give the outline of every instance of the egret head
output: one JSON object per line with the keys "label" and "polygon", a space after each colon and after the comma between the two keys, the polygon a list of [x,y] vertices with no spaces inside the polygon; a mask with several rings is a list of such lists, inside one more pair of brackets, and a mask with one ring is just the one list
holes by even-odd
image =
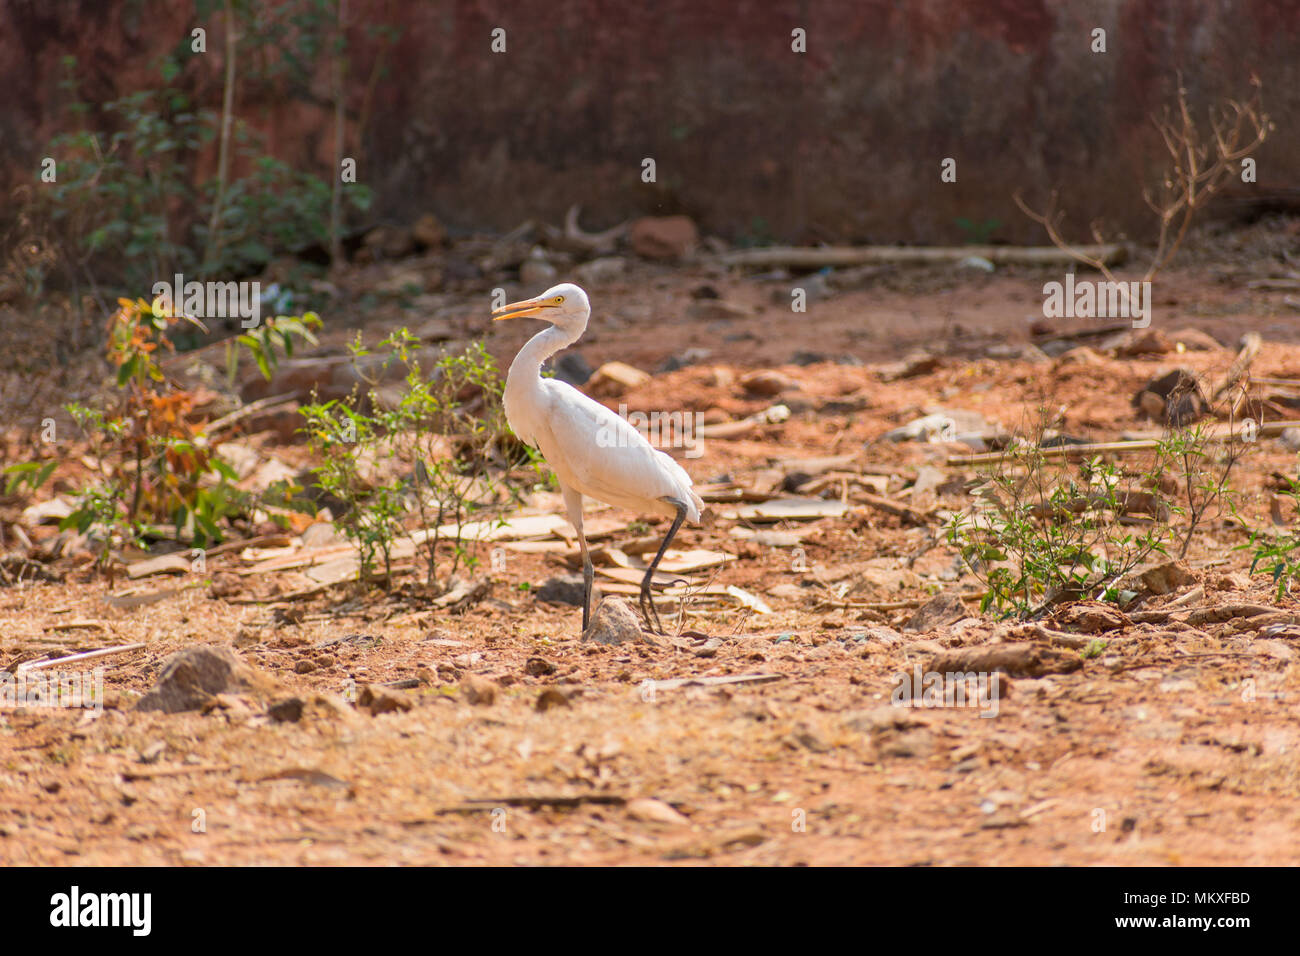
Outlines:
{"label": "egret head", "polygon": [[582,288],[572,283],[561,283],[550,288],[534,298],[515,302],[494,310],[493,316],[495,320],[532,316],[546,320],[564,331],[579,334],[585,329],[590,312],[588,297]]}

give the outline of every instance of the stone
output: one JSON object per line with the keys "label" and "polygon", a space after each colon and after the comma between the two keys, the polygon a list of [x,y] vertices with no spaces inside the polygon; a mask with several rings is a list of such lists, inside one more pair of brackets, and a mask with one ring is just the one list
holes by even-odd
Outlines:
{"label": "stone", "polygon": [[273,702],[267,710],[267,716],[277,723],[300,721],[304,711],[305,703],[301,697],[289,697]]}
{"label": "stone", "polygon": [[771,369],[763,369],[751,372],[741,377],[740,384],[748,392],[754,395],[766,397],[773,397],[789,390],[796,390],[800,388],[799,383],[778,371]]}
{"label": "stone", "polygon": [[554,576],[543,583],[535,592],[536,599],[550,604],[564,604],[581,607],[584,601],[584,580],[581,574],[571,574]]}
{"label": "stone", "polygon": [[1152,417],[1174,426],[1190,424],[1203,416],[1209,404],[1193,372],[1185,369],[1177,369],[1150,381],[1134,396],[1133,405]]}
{"label": "stone", "polygon": [[588,362],[578,352],[567,352],[553,360],[550,364],[556,378],[576,387],[584,385],[593,374],[593,370]]}
{"label": "stone", "polygon": [[1196,579],[1186,564],[1180,561],[1170,561],[1147,570],[1141,574],[1140,579],[1145,587],[1154,594],[1164,595],[1196,583]]}
{"label": "stone", "polygon": [[597,608],[589,627],[582,633],[582,640],[606,644],[618,644],[643,640],[644,638],[638,617],[629,604],[620,598],[611,597],[603,600]]}
{"label": "stone", "polygon": [[668,804],[659,800],[647,798],[639,798],[628,801],[625,808],[630,818],[642,822],[655,823],[679,826],[689,824],[689,820]]}
{"label": "stone", "polygon": [[523,262],[520,267],[520,282],[527,287],[544,287],[554,284],[558,271],[552,264],[543,259],[531,257]]}
{"label": "stone", "polygon": [[491,706],[496,700],[496,686],[491,682],[467,673],[462,679],[460,685],[466,701],[473,706]]}
{"label": "stone", "polygon": [[936,596],[919,607],[904,626],[904,631],[923,632],[955,622],[969,616],[964,605],[958,596],[949,591]]}
{"label": "stone", "polygon": [[941,364],[941,359],[923,350],[918,350],[908,354],[903,360],[879,368],[877,372],[881,381],[888,382],[909,378],[935,371]]}
{"label": "stone", "polygon": [[411,230],[411,236],[417,245],[426,249],[440,247],[446,243],[447,239],[446,230],[432,213],[425,213],[418,218]]}
{"label": "stone", "polygon": [[136,710],[172,713],[200,710],[220,694],[247,692],[266,695],[274,686],[274,682],[245,663],[229,648],[213,645],[197,645],[184,648],[166,659],[156,683],[136,704]]}
{"label": "stone", "polygon": [[576,279],[584,286],[592,286],[604,284],[621,277],[626,271],[626,261],[623,257],[607,256],[591,260],[578,266],[573,270]]}
{"label": "stone", "polygon": [[1115,348],[1116,355],[1122,357],[1163,354],[1169,352],[1173,347],[1167,336],[1160,329],[1148,328],[1133,331]]}
{"label": "stone", "polygon": [[1203,331],[1193,328],[1184,328],[1169,334],[1175,349],[1179,351],[1215,351],[1224,347],[1214,337]]}
{"label": "stone", "polygon": [[548,676],[555,673],[556,669],[555,665],[540,657],[532,657],[527,660],[524,669],[526,674],[533,677]]}
{"label": "stone", "polygon": [[1055,617],[1063,629],[1086,633],[1101,633],[1131,626],[1133,621],[1117,609],[1099,602],[1085,601],[1071,605]]}
{"label": "stone", "polygon": [[628,390],[641,386],[651,379],[649,373],[618,361],[611,361],[600,366],[585,384],[585,390],[590,394],[601,397],[618,397]]}
{"label": "stone", "polygon": [[548,687],[539,694],[535,706],[536,710],[543,712],[557,708],[567,708],[572,706],[568,697],[561,691],[553,687]]}
{"label": "stone", "polygon": [[712,355],[711,350],[697,347],[692,347],[677,355],[671,356],[658,367],[657,371],[661,373],[671,372],[707,361]]}
{"label": "stone", "polygon": [[689,217],[680,215],[664,217],[644,217],[633,222],[629,231],[629,241],[634,252],[645,258],[659,260],[678,260],[684,258],[694,250],[699,238],[696,226]]}
{"label": "stone", "polygon": [[367,711],[373,716],[385,713],[410,710],[412,706],[411,700],[404,695],[391,689],[372,685],[364,685],[358,690],[357,706]]}

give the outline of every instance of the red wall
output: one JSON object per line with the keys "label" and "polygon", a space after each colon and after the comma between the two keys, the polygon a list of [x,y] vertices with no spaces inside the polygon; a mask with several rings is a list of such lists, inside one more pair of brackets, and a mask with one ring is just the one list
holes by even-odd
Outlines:
{"label": "red wall", "polygon": [[[430,209],[455,230],[507,229],[532,216],[558,221],[567,205],[580,200],[589,229],[643,212],[687,212],[709,230],[732,238],[765,233],[781,239],[937,243],[963,240],[955,219],[1002,219],[1001,239],[1038,242],[1042,234],[1015,210],[1009,195],[1022,186],[1034,197],[1059,184],[1064,205],[1137,234],[1148,221],[1139,184],[1155,171],[1161,148],[1147,117],[1170,100],[1179,69],[1200,113],[1214,96],[1248,94],[1251,74],[1259,75],[1278,131],[1258,155],[1260,184],[1237,193],[1300,199],[1300,0],[1117,0],[1060,3],[1043,0],[825,0],[660,0],[640,3],[582,0],[545,2],[348,0],[353,61],[348,88],[351,154],[377,195],[376,216],[404,220]],[[191,4],[148,0],[0,0],[0,187],[29,180],[58,121],[60,57],[78,56],[83,97],[99,101],[156,82],[147,63],[197,24]],[[240,88],[238,112],[264,130],[280,156],[326,174],[331,153],[328,73],[323,64],[312,86],[296,95],[248,83]],[[207,21],[209,53],[187,74],[203,104],[220,108],[223,34],[219,15]],[[357,127],[379,44],[365,29],[383,22],[401,28],[374,92],[363,137]],[[940,184],[940,160],[957,158],[958,183]],[[1090,30],[1106,28],[1109,53],[1090,53]],[[793,27],[807,29],[808,54],[790,52]],[[644,156],[657,160],[658,184],[639,180]],[[490,32],[506,29],[508,53],[490,53]]]}

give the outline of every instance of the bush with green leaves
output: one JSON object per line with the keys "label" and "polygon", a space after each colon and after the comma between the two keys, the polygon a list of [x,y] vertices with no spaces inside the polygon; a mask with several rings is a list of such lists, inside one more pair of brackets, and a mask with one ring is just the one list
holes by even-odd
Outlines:
{"label": "bush with green leaves", "polygon": [[[63,58],[66,123],[39,154],[55,160],[55,180],[32,194],[62,261],[64,281],[76,290],[87,286],[106,306],[114,294],[151,286],[178,273],[208,276],[244,276],[256,273],[278,253],[331,244],[332,191],[328,179],[268,155],[262,135],[236,117],[230,117],[232,169],[247,169],[247,174],[226,181],[221,173],[199,180],[200,156],[212,146],[226,124],[220,110],[199,107],[189,90],[196,85],[188,65],[195,55],[186,42],[157,61],[160,84],[99,105],[85,102],[80,98],[76,57]],[[371,192],[365,184],[351,183],[341,193],[348,207],[362,212],[369,207]],[[249,45],[262,42],[254,32],[244,39]],[[326,29],[319,17],[311,22],[316,29]]]}
{"label": "bush with green leaves", "polygon": [[[340,501],[346,511],[335,520],[360,551],[363,577],[376,574],[376,559],[383,558],[383,579],[390,579],[392,546],[408,518],[415,517],[424,530],[418,533],[429,586],[445,585],[461,566],[474,567],[480,562],[476,540],[442,533],[443,527],[459,528],[486,515],[499,517],[504,502],[518,499],[519,488],[507,478],[517,460],[537,460],[508,434],[502,402],[504,380],[484,345],[478,341],[459,353],[443,353],[432,360],[427,369],[422,366],[418,340],[404,328],[380,342],[380,362],[367,362],[372,354],[357,338],[352,351],[358,368],[369,367],[370,389],[366,395],[312,404],[301,409],[312,446],[323,459],[315,471],[319,488]],[[439,575],[439,545],[451,544],[451,562],[444,575]]]}
{"label": "bush with green leaves", "polygon": [[[66,407],[88,443],[94,477],[79,493],[72,511],[60,524],[99,540],[99,564],[106,565],[114,551],[127,544],[143,546],[149,537],[168,537],[201,547],[222,540],[229,518],[249,513],[264,502],[236,487],[237,475],[212,446],[205,429],[190,422],[195,396],[165,377],[159,359],[172,346],[171,335],[187,318],[166,309],[161,301],[121,299],[110,324],[108,354],[116,369],[113,396],[102,408],[73,403]],[[312,330],[320,326],[319,318],[311,314],[300,317],[281,316],[269,321],[248,347],[268,379],[283,350],[291,352],[295,338],[315,342]],[[56,463],[35,461],[7,467],[9,493],[24,485],[34,492],[50,478]]]}
{"label": "bush with green leaves", "polygon": [[[1254,552],[1250,570],[1251,575],[1261,570],[1272,576],[1276,599],[1280,601],[1290,590],[1294,581],[1300,577],[1300,534],[1295,531],[1281,532],[1253,529],[1248,544],[1240,546]],[[1291,516],[1293,523],[1300,520],[1300,480],[1288,478],[1286,488],[1279,497],[1289,499],[1291,506]]]}
{"label": "bush with green leaves", "polygon": [[995,609],[1005,616],[1034,617],[1059,601],[1089,597],[1125,605],[1135,594],[1121,590],[1121,582],[1155,555],[1167,555],[1174,546],[1183,557],[1211,508],[1231,508],[1233,496],[1228,479],[1245,446],[1238,437],[1222,440],[1203,425],[1168,429],[1145,459],[1130,460],[1124,468],[1098,454],[1074,461],[1043,445],[1048,436],[1046,412],[1040,410],[1036,424],[1012,441],[977,492],[977,502],[968,512],[955,514],[947,527],[947,540],[986,588],[980,610]]}

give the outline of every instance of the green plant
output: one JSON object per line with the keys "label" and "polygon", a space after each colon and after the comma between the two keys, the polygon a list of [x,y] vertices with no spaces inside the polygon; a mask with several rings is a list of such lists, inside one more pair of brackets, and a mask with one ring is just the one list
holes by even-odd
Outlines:
{"label": "green plant", "polygon": [[[1261,567],[1272,576],[1276,596],[1279,601],[1291,588],[1293,581],[1300,577],[1300,532],[1276,533],[1253,529],[1248,542],[1240,547],[1254,551],[1249,573],[1253,574]],[[1287,486],[1280,495],[1290,500],[1293,521],[1300,518],[1300,480],[1287,478]]]}
{"label": "green plant", "polygon": [[[364,403],[358,395],[301,408],[312,445],[323,458],[316,470],[318,487],[342,501],[346,511],[339,519],[340,529],[359,546],[362,575],[372,575],[376,558],[383,556],[385,580],[389,579],[391,546],[408,514],[416,515],[423,530],[417,533],[429,586],[444,584],[462,566],[473,568],[479,564],[478,539],[443,532],[445,528],[461,529],[468,521],[499,507],[502,495],[515,499],[519,491],[506,477],[516,457],[536,461],[509,437],[501,401],[504,382],[485,346],[477,341],[462,352],[437,355],[427,373],[421,364],[417,339],[403,328],[382,341],[379,362],[367,362],[372,353],[358,341],[353,346],[354,361],[372,386]],[[451,544],[451,562],[440,582],[438,552],[443,543]],[[383,479],[380,463],[394,463],[396,474]],[[399,381],[393,381],[391,370],[405,371]]]}
{"label": "green plant", "polygon": [[1179,488],[1180,500],[1172,508],[1173,513],[1185,519],[1179,556],[1185,558],[1196,531],[1211,508],[1226,503],[1232,511],[1235,497],[1229,483],[1230,474],[1246,448],[1230,421],[1231,436],[1227,442],[1213,442],[1206,426],[1199,424],[1186,428],[1171,428],[1161,439],[1161,454],[1175,463],[1173,476]]}
{"label": "green plant", "polygon": [[[181,323],[197,321],[167,310],[160,301],[122,299],[108,326],[108,353],[115,367],[116,399],[103,409],[73,403],[67,407],[88,443],[95,478],[81,490],[72,513],[62,520],[61,527],[97,535],[102,543],[98,562],[104,566],[115,548],[127,543],[142,544],[146,536],[168,535],[203,546],[223,538],[222,524],[232,517],[249,511],[257,504],[253,496],[235,487],[236,473],[215,452],[202,428],[189,422],[195,397],[166,378],[159,360],[160,352],[172,349],[171,335]],[[281,349],[291,349],[294,337],[310,335],[310,328],[320,325],[317,316],[283,317],[266,337],[256,341],[258,364],[268,378]],[[49,475],[50,467],[30,463],[12,468],[11,482],[26,480],[34,488]]]}
{"label": "green plant", "polygon": [[994,608],[1004,615],[1032,618],[1060,600],[1091,595],[1117,603],[1121,597],[1117,583],[1153,553],[1164,553],[1173,536],[1168,521],[1171,511],[1157,488],[1168,453],[1159,451],[1150,469],[1130,476],[1096,455],[1076,463],[1051,456],[1043,446],[1047,419],[1042,415],[1029,436],[1014,438],[979,492],[977,504],[969,512],[954,514],[946,530],[947,539],[986,588],[980,610]]}
{"label": "green plant", "polygon": [[1000,219],[992,218],[979,222],[966,217],[958,217],[954,221],[963,234],[965,244],[982,245],[988,244],[992,236],[1002,225]]}
{"label": "green plant", "polygon": [[[247,348],[264,378],[269,381],[278,367],[280,352],[287,358],[292,358],[295,338],[300,338],[312,345],[318,344],[314,332],[322,326],[321,318],[315,312],[307,312],[300,317],[280,315],[265,320],[256,329],[237,337],[237,343]],[[229,376],[233,379],[237,367],[239,351],[235,349],[230,353]]]}

